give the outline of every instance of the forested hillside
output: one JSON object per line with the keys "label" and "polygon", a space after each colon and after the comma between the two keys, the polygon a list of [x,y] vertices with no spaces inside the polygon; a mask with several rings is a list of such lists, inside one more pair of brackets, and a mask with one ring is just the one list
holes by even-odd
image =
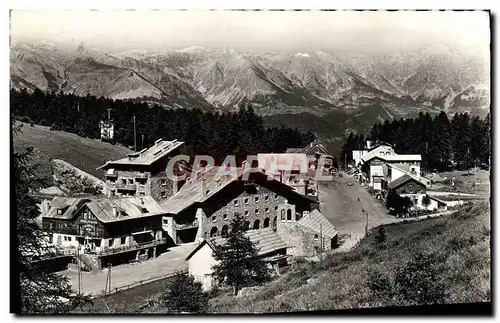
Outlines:
{"label": "forested hillside", "polygon": [[54,130],[61,130],[90,138],[100,138],[99,121],[107,119],[109,109],[115,128],[115,141],[128,146],[134,146],[134,127],[133,118],[136,117],[137,150],[150,146],[159,138],[170,140],[176,139],[186,142],[184,154],[207,154],[213,156],[218,163],[229,154],[235,154],[240,161],[248,155],[260,152],[284,152],[287,147],[301,147],[306,145],[316,137],[311,132],[302,133],[296,129],[285,127],[264,127],[262,118],[256,115],[251,106],[242,106],[238,113],[209,113],[196,109],[191,110],[181,109],[167,109],[158,105],[151,106],[146,103],[98,98],[88,95],[84,97],[54,92],[48,93],[36,90],[31,93],[25,90],[20,91],[12,90],[10,99],[12,113],[21,117],[21,121],[50,126]]}
{"label": "forested hillside", "polygon": [[446,113],[442,112],[433,118],[432,115],[420,113],[418,118],[411,118],[375,123],[367,135],[350,133],[345,140],[342,152],[342,158],[343,162],[347,154],[347,162],[352,160],[352,149],[363,149],[366,140],[379,140],[393,145],[396,152],[402,154],[421,154],[424,167],[428,170],[436,169],[441,170],[454,166],[462,169],[476,165],[490,164],[491,148],[491,117],[489,113],[483,120],[478,116],[471,116],[467,113],[457,113],[450,121]]}

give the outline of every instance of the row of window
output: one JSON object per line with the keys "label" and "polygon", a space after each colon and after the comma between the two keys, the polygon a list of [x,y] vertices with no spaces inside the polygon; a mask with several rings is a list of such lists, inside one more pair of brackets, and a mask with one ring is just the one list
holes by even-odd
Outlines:
{"label": "row of window", "polygon": [[[223,220],[227,221],[228,219],[228,214],[226,213],[224,214],[223,215]],[[217,215],[213,215],[212,218],[212,222],[216,222],[217,220]],[[258,215],[259,213],[260,215],[260,209],[254,209],[254,214]],[[264,211],[266,214],[270,212],[270,211],[269,207],[266,207]],[[244,213],[245,216],[249,216],[249,210],[245,210]],[[278,206],[275,206],[274,209],[276,211],[278,210]],[[234,215],[236,212],[233,214]]]}
{"label": "row of window", "polygon": [[[237,199],[236,198],[233,202],[234,206],[239,206],[239,200]],[[248,205],[249,203],[249,198],[247,197],[243,199],[245,205]],[[259,200],[259,196],[254,196],[254,202],[258,203],[260,199]],[[269,195],[266,194],[264,197],[265,202],[266,201],[269,201]],[[274,196],[275,199],[278,199],[280,195],[276,194]]]}
{"label": "row of window", "polygon": [[[222,237],[227,235],[229,231],[229,226],[225,224],[222,228],[221,233]],[[218,228],[214,226],[210,231],[210,237],[214,237],[218,235]],[[251,228],[252,229],[259,229],[260,227],[260,220],[258,219],[256,220],[255,220]],[[266,218],[263,223],[263,228],[266,228],[270,226],[270,218]],[[277,217],[275,217],[273,222],[273,226],[275,229],[276,225]]]}

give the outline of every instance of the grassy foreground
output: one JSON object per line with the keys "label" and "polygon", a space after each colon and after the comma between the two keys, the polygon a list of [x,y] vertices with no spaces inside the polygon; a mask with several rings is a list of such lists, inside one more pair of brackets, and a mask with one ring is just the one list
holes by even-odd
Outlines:
{"label": "grassy foreground", "polygon": [[241,297],[234,297],[226,294],[213,298],[210,303],[211,311],[215,313],[250,313],[285,312],[358,308],[397,305],[375,293],[367,286],[371,275],[377,272],[389,279],[394,279],[397,269],[413,260],[417,253],[434,254],[432,266],[437,274],[435,278],[443,288],[445,303],[477,302],[490,301],[490,211],[488,203],[482,202],[465,207],[453,215],[414,223],[399,223],[385,226],[387,236],[384,244],[374,243],[376,232],[372,232],[356,249],[344,254],[331,255],[317,263],[302,263],[294,271],[267,285],[255,293]]}

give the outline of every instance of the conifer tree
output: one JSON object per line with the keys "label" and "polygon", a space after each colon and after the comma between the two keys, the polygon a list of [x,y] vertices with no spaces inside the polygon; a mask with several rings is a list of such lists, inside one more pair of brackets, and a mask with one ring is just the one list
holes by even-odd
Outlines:
{"label": "conifer tree", "polygon": [[[40,314],[65,313],[88,302],[89,298],[73,291],[67,278],[51,272],[38,265],[36,261],[53,253],[46,241],[46,235],[41,229],[37,222],[40,212],[35,199],[30,195],[31,191],[39,188],[43,183],[38,177],[37,168],[29,165],[32,148],[22,152],[17,151],[12,153],[13,160],[11,173],[13,178],[15,197],[13,219],[16,224],[17,244],[17,271],[12,275],[18,275],[19,283],[19,307],[12,311],[24,314]],[[14,134],[19,132],[19,127],[13,125]]]}
{"label": "conifer tree", "polygon": [[231,229],[225,241],[215,247],[214,256],[218,263],[212,267],[213,271],[212,276],[218,284],[232,286],[235,296],[240,288],[255,283],[264,282],[270,279],[270,270],[267,265],[258,255],[258,246],[255,246],[249,238],[244,235],[249,226],[249,222],[245,220],[241,214],[237,214],[235,218],[231,221]]}
{"label": "conifer tree", "polygon": [[203,313],[207,310],[208,300],[208,294],[203,291],[201,283],[194,280],[194,277],[182,272],[175,273],[175,275],[173,280],[163,298],[163,300],[167,308],[169,313],[179,313],[183,312],[194,313]]}

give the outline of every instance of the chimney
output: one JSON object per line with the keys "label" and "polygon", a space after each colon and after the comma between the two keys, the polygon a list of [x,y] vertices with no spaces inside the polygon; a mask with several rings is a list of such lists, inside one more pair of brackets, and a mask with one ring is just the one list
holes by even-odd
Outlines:
{"label": "chimney", "polygon": [[366,145],[367,149],[371,149],[371,141],[366,141]]}
{"label": "chimney", "polygon": [[144,205],[144,200],[141,196],[140,198],[140,204],[143,205]]}
{"label": "chimney", "polygon": [[112,213],[113,211],[112,215],[113,213],[113,217],[117,217],[118,216],[117,207],[115,206],[112,207]]}
{"label": "chimney", "polygon": [[155,146],[159,145],[163,140],[162,138],[159,139],[155,141]]}
{"label": "chimney", "polygon": [[311,142],[309,145],[310,149],[311,148],[314,146],[314,142]]}
{"label": "chimney", "polygon": [[204,178],[201,182],[201,186],[200,184],[201,190],[201,195],[204,196],[207,194],[206,183],[206,178]]}

